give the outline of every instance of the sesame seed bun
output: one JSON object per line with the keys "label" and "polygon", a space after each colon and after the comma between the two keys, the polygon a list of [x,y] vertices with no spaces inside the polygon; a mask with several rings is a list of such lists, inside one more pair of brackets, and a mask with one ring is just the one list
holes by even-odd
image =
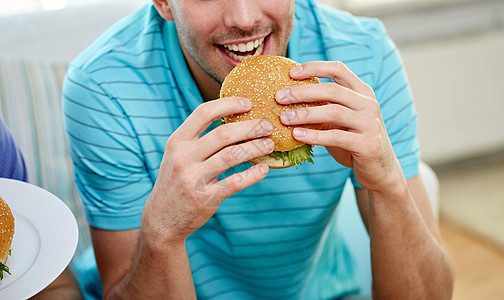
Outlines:
{"label": "sesame seed bun", "polygon": [[[320,83],[316,77],[304,80],[295,80],[290,77],[289,71],[300,64],[286,57],[266,55],[260,55],[246,59],[234,68],[225,79],[220,90],[220,97],[244,97],[249,99],[252,103],[252,109],[245,113],[234,115],[224,117],[224,122],[229,123],[254,119],[265,119],[271,122],[274,127],[273,133],[269,136],[273,141],[275,145],[274,151],[287,151],[295,149],[306,144],[296,140],[292,137],[292,131],[295,126],[286,126],[280,120],[280,114],[286,110],[302,108],[313,106],[327,104],[323,102],[311,103],[303,103],[288,105],[281,105],[276,102],[275,98],[277,91],[292,86],[306,84],[311,84]],[[270,156],[265,156],[250,161],[253,163],[266,163],[272,168],[284,168],[293,165],[290,161],[285,162],[281,159],[277,159]],[[322,124],[308,124],[302,126],[306,128],[321,129]]]}
{"label": "sesame seed bun", "polygon": [[4,264],[7,260],[9,251],[11,248],[12,241],[14,233],[14,218],[10,209],[7,203],[0,197],[0,263]]}

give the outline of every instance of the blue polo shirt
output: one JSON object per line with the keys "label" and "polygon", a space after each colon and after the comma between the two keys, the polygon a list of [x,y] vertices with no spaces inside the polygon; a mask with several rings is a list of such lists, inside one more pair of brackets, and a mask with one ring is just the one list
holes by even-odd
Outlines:
{"label": "blue polo shirt", "polygon": [[[184,60],[174,23],[162,19],[150,2],[111,28],[75,60],[70,67],[64,83],[63,94],[64,117],[77,183],[89,225],[108,230],[125,230],[139,227],[143,206],[156,180],[167,139],[203,100]],[[306,164],[296,168],[271,170],[265,179],[225,200],[211,219],[187,239],[186,245],[198,299],[328,299],[359,291],[354,262],[349,254],[335,225],[335,213],[346,179],[352,178],[354,185],[359,187],[351,170],[337,163],[323,147],[315,146],[314,164]],[[295,22],[288,49],[289,57],[301,63],[316,60],[337,60],[343,62],[375,91],[392,144],[407,179],[417,175],[419,154],[416,132],[416,116],[408,83],[398,51],[387,35],[381,23],[373,19],[355,17],[347,13],[320,6],[312,0],[297,0]],[[225,171],[225,176],[251,167],[248,162]]]}

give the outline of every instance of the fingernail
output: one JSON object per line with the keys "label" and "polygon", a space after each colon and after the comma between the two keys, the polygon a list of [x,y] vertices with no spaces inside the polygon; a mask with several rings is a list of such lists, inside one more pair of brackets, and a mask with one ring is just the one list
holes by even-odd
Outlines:
{"label": "fingernail", "polygon": [[294,119],[295,115],[295,111],[293,110],[289,110],[282,112],[281,117],[282,124],[283,123],[287,124],[288,123],[292,120]]}
{"label": "fingernail", "polygon": [[293,129],[293,136],[296,137],[302,137],[306,136],[307,131],[306,130],[305,128],[297,127]]}
{"label": "fingernail", "polygon": [[274,146],[274,142],[270,139],[266,139],[262,141],[264,142],[263,143],[266,149],[269,150],[273,150]]}
{"label": "fingernail", "polygon": [[247,108],[251,108],[252,106],[252,104],[250,100],[246,98],[240,98],[239,101],[242,106]]}
{"label": "fingernail", "polygon": [[261,164],[260,167],[260,169],[263,175],[266,175],[268,173],[269,169],[267,165],[265,164]]}
{"label": "fingernail", "polygon": [[283,90],[279,90],[276,94],[276,99],[278,100],[282,100],[286,99],[289,95],[290,92],[289,89],[281,89]]}
{"label": "fingernail", "polygon": [[293,75],[297,74],[303,71],[303,67],[302,66],[298,66],[294,68],[293,67],[290,71],[290,74]]}
{"label": "fingernail", "polygon": [[271,132],[273,129],[273,125],[268,121],[263,120],[262,122],[261,120],[261,124],[262,126],[264,131],[267,133]]}

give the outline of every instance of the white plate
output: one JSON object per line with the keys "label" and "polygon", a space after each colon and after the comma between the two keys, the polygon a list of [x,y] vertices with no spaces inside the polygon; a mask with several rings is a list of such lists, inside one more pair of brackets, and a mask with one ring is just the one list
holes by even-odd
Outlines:
{"label": "white plate", "polygon": [[9,268],[11,275],[4,272],[4,279],[0,281],[0,299],[26,299],[33,296],[52,282],[66,268],[74,254],[77,245],[78,235],[77,223],[71,211],[61,200],[49,192],[34,185],[11,179],[0,178],[0,195],[8,204],[12,211],[15,218],[15,231],[12,244],[12,254],[8,259],[6,264]]}

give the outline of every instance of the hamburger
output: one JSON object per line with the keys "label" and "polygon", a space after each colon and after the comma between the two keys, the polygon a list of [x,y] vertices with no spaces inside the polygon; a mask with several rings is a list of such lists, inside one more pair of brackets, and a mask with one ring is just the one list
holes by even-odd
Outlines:
{"label": "hamburger", "polygon": [[7,259],[11,252],[11,246],[13,238],[14,232],[14,217],[7,203],[0,197],[0,280],[3,279],[3,272],[10,274],[9,268],[5,264]]}
{"label": "hamburger", "polygon": [[[281,113],[286,110],[304,108],[327,104],[323,102],[305,103],[299,103],[288,105],[281,105],[276,102],[275,96],[278,91],[287,87],[298,85],[320,83],[317,77],[304,80],[295,80],[290,77],[289,71],[300,64],[286,57],[267,55],[259,55],[246,59],[235,67],[223,81],[220,92],[220,97],[246,97],[252,102],[252,108],[249,112],[224,117],[222,123],[231,123],[254,119],[266,119],[274,125],[273,133],[269,136],[275,144],[274,150],[271,154],[256,158],[249,162],[256,164],[265,163],[271,168],[286,168],[306,162],[313,163],[313,158],[312,146],[296,140],[292,136],[293,126],[284,125],[280,120]],[[323,124],[307,124],[302,127],[314,129],[321,129]]]}

